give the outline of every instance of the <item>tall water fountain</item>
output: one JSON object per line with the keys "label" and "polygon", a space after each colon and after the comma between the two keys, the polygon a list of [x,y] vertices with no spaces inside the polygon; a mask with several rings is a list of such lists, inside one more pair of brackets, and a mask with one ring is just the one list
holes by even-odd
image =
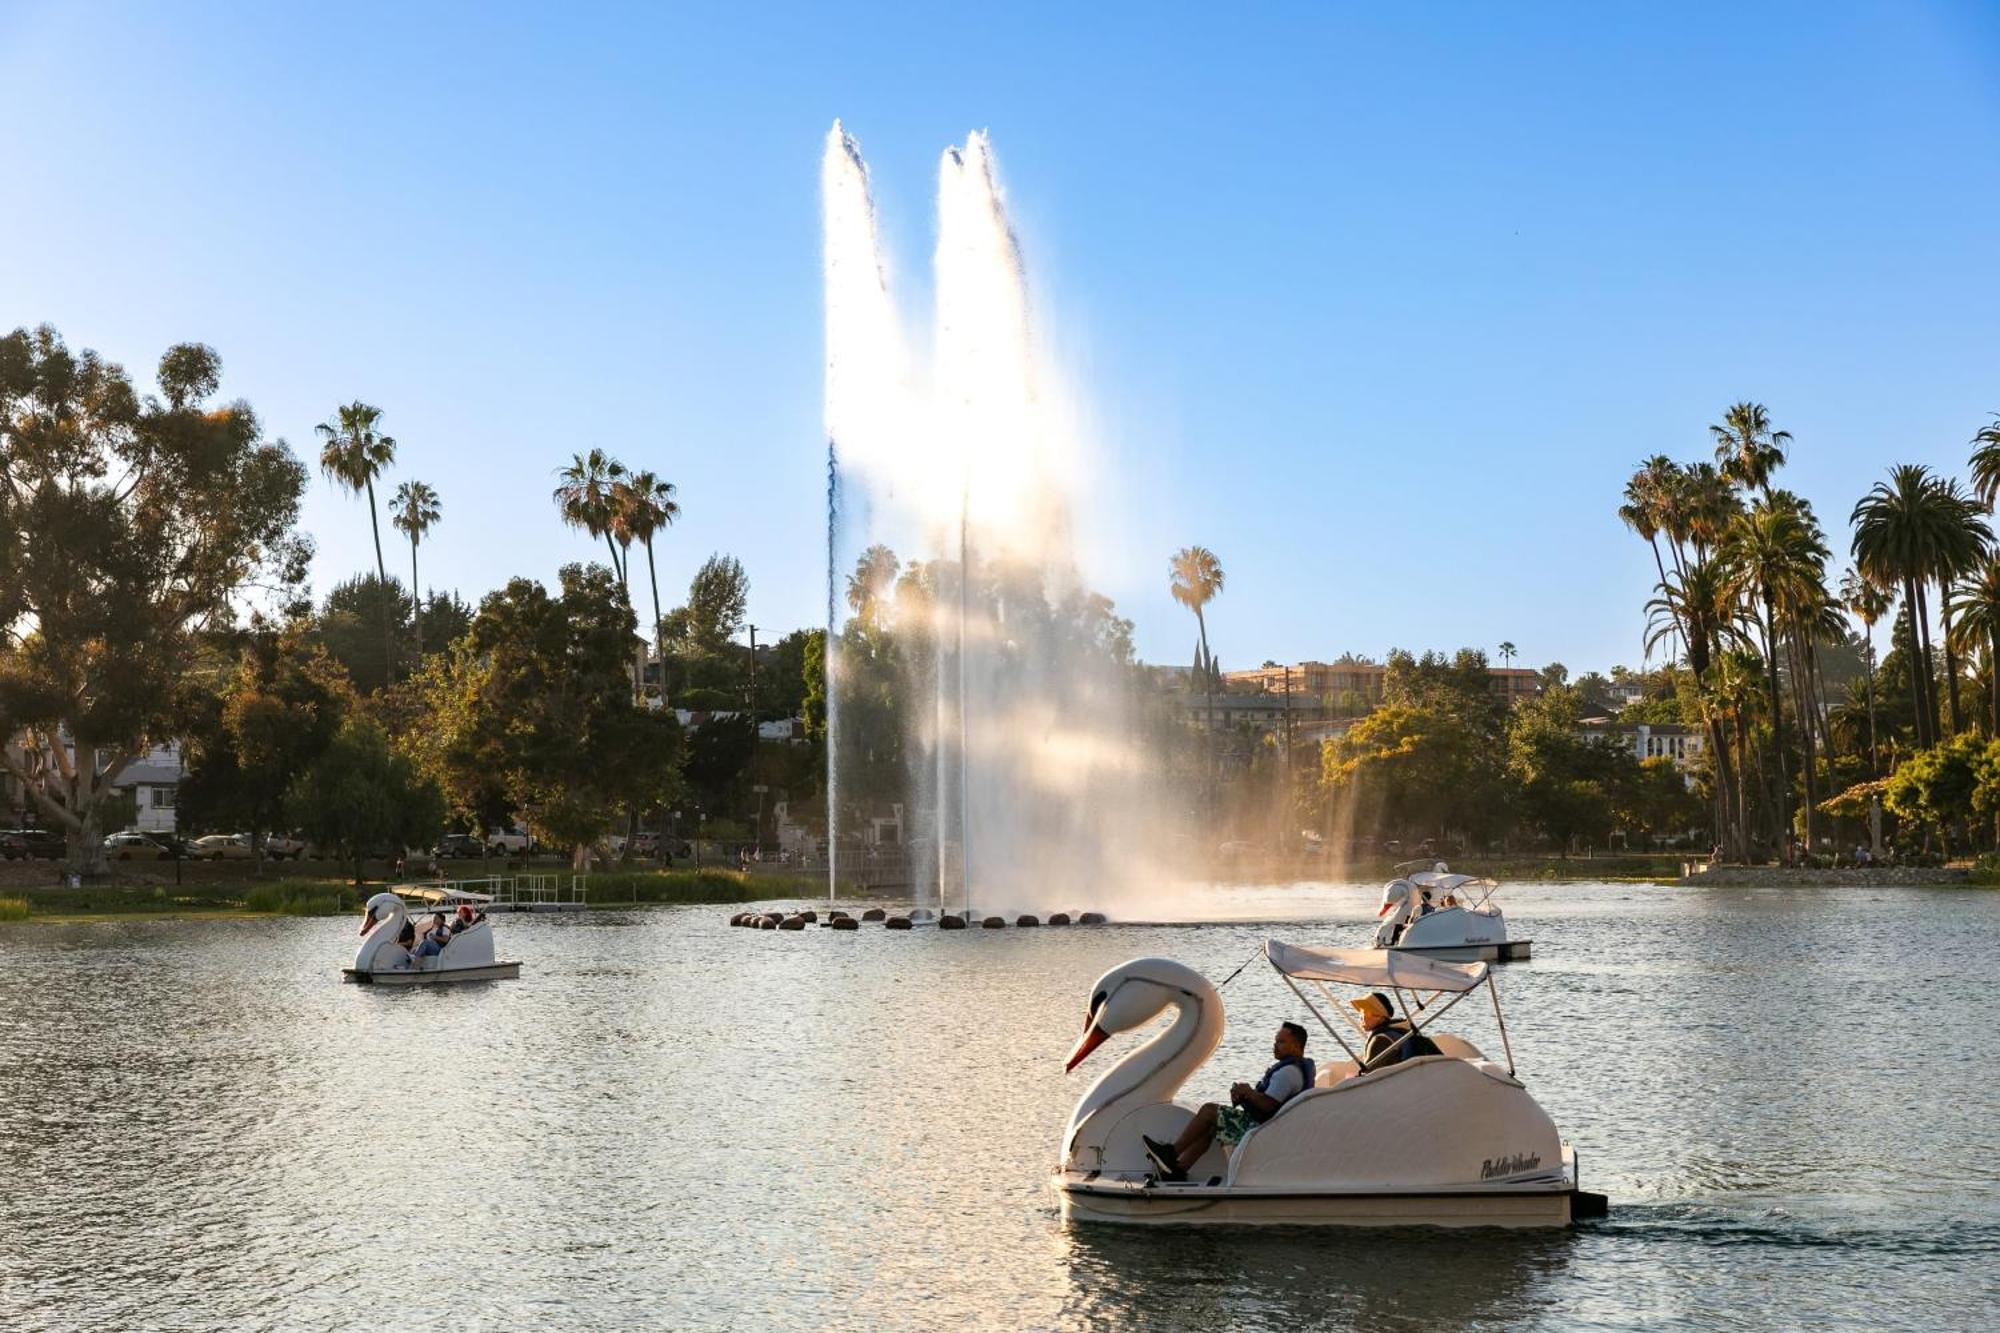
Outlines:
{"label": "tall water fountain", "polygon": [[1063,406],[1035,334],[1025,274],[985,135],[976,133],[940,158],[931,349],[921,358],[898,307],[880,245],[867,167],[854,140],[836,123],[827,139],[822,175],[827,346],[829,810],[834,892],[854,865],[895,863],[918,902],[950,909],[1031,910],[1082,904],[1135,906],[1156,893],[1171,806],[1162,766],[1143,737],[1129,657],[1129,630],[1079,569],[1076,540],[1088,455]]}

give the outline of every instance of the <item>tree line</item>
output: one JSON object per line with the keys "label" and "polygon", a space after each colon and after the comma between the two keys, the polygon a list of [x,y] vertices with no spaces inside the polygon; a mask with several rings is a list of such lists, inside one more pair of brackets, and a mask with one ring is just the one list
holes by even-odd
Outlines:
{"label": "tree line", "polygon": [[[471,828],[518,821],[556,847],[585,848],[616,827],[680,808],[731,830],[765,778],[809,799],[818,786],[811,756],[757,744],[756,717],[792,715],[803,703],[810,635],[801,631],[761,650],[755,665],[733,640],[743,627],[749,580],[734,558],[714,554],[694,577],[686,603],[663,613],[651,544],[680,512],[673,484],[590,451],[560,470],[554,496],[560,519],[606,539],[608,563],[566,565],[553,589],[519,577],[469,607],[455,596],[419,595],[417,552],[443,516],[438,492],[419,480],[402,482],[384,509],[411,546],[410,588],[390,575],[381,544],[375,487],[398,457],[379,408],[355,400],[319,428],[322,473],[367,502],[376,569],[336,585],[317,606],[305,593],[312,542],[296,528],[308,471],[283,441],[268,439],[247,403],[218,401],[223,364],[211,347],[180,343],[159,359],[156,395],[140,394],[124,369],[42,327],[0,337],[0,739],[0,757],[44,824],[65,831],[73,869],[103,870],[101,839],[123,812],[115,784],[155,743],[180,742],[185,772],[178,803],[183,824],[303,831],[351,860],[428,840],[448,821]],[[652,592],[651,634],[642,634],[629,587],[632,545],[644,550]],[[684,732],[674,708],[733,713]]]}

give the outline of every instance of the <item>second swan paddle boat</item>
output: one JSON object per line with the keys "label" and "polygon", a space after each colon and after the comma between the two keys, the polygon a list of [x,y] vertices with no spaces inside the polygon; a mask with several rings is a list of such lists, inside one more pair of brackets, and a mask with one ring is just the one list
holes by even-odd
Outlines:
{"label": "second swan paddle boat", "polygon": [[[1448,961],[1518,961],[1530,958],[1532,941],[1510,939],[1503,911],[1491,899],[1498,886],[1495,880],[1450,872],[1444,861],[1412,863],[1397,867],[1400,876],[1386,885],[1378,915],[1382,919],[1372,943],[1374,948],[1418,954]],[[1418,863],[1427,868],[1406,874],[1400,873]]]}
{"label": "second swan paddle boat", "polygon": [[[1322,1067],[1317,1079],[1227,1151],[1219,1143],[1188,1167],[1185,1183],[1157,1179],[1141,1136],[1173,1141],[1194,1114],[1174,1097],[1216,1049],[1224,1026],[1221,996],[1203,975],[1173,960],[1145,957],[1110,970],[1094,986],[1084,1030],[1066,1066],[1072,1069],[1112,1035],[1141,1028],[1171,1010],[1171,1025],[1105,1072],[1078,1102],[1066,1129],[1054,1183],[1066,1219],[1174,1225],[1229,1223],[1555,1227],[1604,1212],[1604,1197],[1578,1191],[1576,1156],[1517,1076],[1490,968],[1375,951],[1307,948],[1270,940],[1267,960],[1352,1059]],[[1338,1013],[1330,984],[1396,995],[1414,1032],[1425,1033],[1441,1051],[1362,1071],[1354,1048],[1314,1002],[1302,982]],[[1467,995],[1483,987],[1490,994],[1506,1062],[1491,1061],[1467,1040],[1426,1029]]]}
{"label": "second swan paddle boat", "polygon": [[403,897],[395,892],[378,892],[365,903],[361,942],[352,966],[342,969],[343,980],[360,983],[408,985],[454,981],[513,979],[519,977],[520,962],[496,960],[491,923],[483,911],[491,899],[484,894],[405,885],[400,892],[423,902],[426,912],[441,912],[458,923],[463,920],[459,908],[468,908],[470,919],[457,927],[440,954],[416,958],[399,941],[409,913]]}

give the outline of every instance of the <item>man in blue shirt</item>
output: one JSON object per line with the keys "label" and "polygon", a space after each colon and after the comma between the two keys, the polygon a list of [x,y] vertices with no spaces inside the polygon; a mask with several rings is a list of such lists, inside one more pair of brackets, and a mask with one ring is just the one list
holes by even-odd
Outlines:
{"label": "man in blue shirt", "polygon": [[1239,1082],[1231,1087],[1231,1106],[1223,1107],[1212,1103],[1201,1106],[1177,1141],[1170,1145],[1142,1135],[1148,1155],[1163,1181],[1186,1182],[1186,1166],[1200,1159],[1218,1136],[1225,1145],[1235,1146],[1257,1125],[1271,1118],[1285,1102],[1312,1085],[1315,1065],[1303,1055],[1308,1032],[1300,1023],[1283,1022],[1272,1044],[1276,1059],[1256,1085]]}

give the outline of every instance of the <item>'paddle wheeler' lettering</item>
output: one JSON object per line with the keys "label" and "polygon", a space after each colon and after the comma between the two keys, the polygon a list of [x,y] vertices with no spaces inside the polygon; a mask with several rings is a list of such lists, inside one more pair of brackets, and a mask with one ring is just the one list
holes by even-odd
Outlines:
{"label": "'paddle wheeler' lettering", "polygon": [[1482,1179],[1490,1179],[1519,1173],[1539,1166],[1541,1159],[1538,1154],[1514,1154],[1506,1157],[1484,1159],[1480,1175]]}

